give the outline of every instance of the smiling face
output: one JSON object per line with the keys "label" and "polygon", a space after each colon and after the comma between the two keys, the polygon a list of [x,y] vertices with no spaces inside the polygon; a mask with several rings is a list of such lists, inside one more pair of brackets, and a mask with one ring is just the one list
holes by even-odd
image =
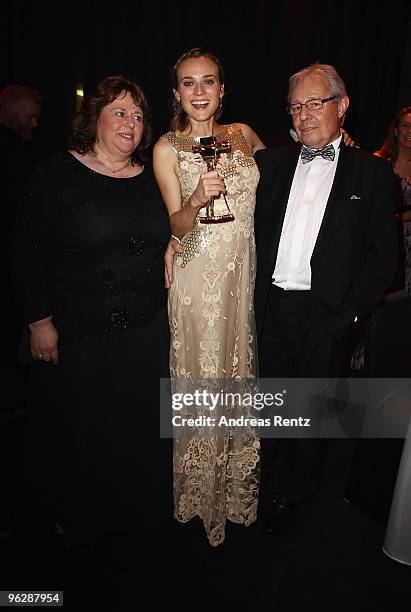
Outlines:
{"label": "smiling face", "polygon": [[100,148],[108,155],[113,158],[127,158],[132,154],[139,144],[142,137],[144,126],[144,118],[141,108],[135,104],[130,93],[123,92],[118,97],[102,109],[97,126],[97,141]]}
{"label": "smiling face", "polygon": [[190,58],[182,62],[177,72],[178,88],[173,90],[177,101],[181,103],[184,110],[189,118],[191,123],[196,122],[205,122],[210,120],[215,114],[219,107],[224,92],[224,88],[219,79],[218,68],[216,64],[210,59],[206,57],[199,57],[197,58]]}
{"label": "smiling face", "polygon": [[[335,100],[324,103],[322,108],[311,112],[306,106],[302,106],[301,113],[292,116],[293,126],[301,142],[308,147],[313,148],[321,148],[325,146],[338,138],[340,134],[341,120],[347,109],[349,104],[349,100],[347,96],[343,96],[340,100]],[[300,79],[291,92],[290,99],[290,104],[294,104],[298,103],[302,104],[310,100],[327,98],[333,95],[330,90],[327,80],[322,75],[316,74],[311,74]]]}
{"label": "smiling face", "polygon": [[397,131],[399,146],[406,148],[410,151],[411,149],[411,112],[403,115],[398,125]]}

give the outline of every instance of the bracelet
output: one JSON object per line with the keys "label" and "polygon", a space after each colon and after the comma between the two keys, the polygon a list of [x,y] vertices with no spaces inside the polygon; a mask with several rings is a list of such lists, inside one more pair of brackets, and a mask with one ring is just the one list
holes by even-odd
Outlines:
{"label": "bracelet", "polygon": [[171,238],[175,239],[179,244],[181,244],[181,240],[176,236],[175,235],[171,235]]}

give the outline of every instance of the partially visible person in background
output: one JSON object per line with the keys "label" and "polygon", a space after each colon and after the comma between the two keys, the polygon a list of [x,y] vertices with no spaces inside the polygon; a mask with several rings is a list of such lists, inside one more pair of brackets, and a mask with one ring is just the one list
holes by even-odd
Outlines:
{"label": "partially visible person in background", "polygon": [[171,511],[171,483],[166,483],[171,461],[166,440],[159,439],[159,378],[168,376],[168,325],[163,277],[163,252],[169,236],[168,217],[147,159],[151,136],[150,113],[146,99],[137,82],[120,75],[104,78],[84,103],[73,123],[69,150],[53,156],[38,167],[30,180],[13,228],[12,254],[16,293],[30,331],[31,364],[30,389],[26,433],[26,488],[41,520],[61,524],[68,542],[81,546],[105,536],[155,531]]}
{"label": "partially visible person in background", "polygon": [[5,86],[0,95],[0,143],[1,165],[3,176],[6,180],[3,184],[3,190],[7,186],[8,203],[15,202],[24,187],[25,181],[33,170],[31,143],[33,133],[38,126],[41,110],[42,96],[37,90],[21,85],[15,84]]}
{"label": "partially visible person in background", "polygon": [[2,215],[2,261],[5,268],[3,272],[3,296],[1,308],[2,321],[7,321],[4,331],[2,356],[0,364],[4,368],[15,368],[18,357],[17,353],[21,335],[24,326],[21,314],[15,305],[11,289],[11,281],[9,273],[9,258],[8,251],[10,224],[14,214],[16,205],[35,164],[31,142],[34,131],[37,127],[40,116],[42,99],[41,95],[37,90],[18,84],[13,84],[5,86],[0,95],[0,152]]}
{"label": "partially visible person in background", "polygon": [[394,172],[398,179],[398,184],[397,213],[403,221],[405,257],[404,267],[405,277],[405,289],[411,295],[411,106],[405,106],[399,110],[392,120],[389,127],[387,137],[380,149],[376,150],[373,154],[387,160],[392,164]]}
{"label": "partially visible person in background", "polygon": [[[3,325],[2,334],[2,348],[0,360],[0,380],[3,397],[0,413],[0,423],[13,420],[24,411],[26,397],[25,393],[27,369],[25,362],[28,354],[23,315],[16,306],[11,284],[9,254],[9,238],[11,223],[20,196],[34,166],[33,148],[31,141],[34,130],[37,128],[41,110],[42,97],[38,91],[19,84],[5,86],[0,95],[0,138],[1,230],[2,294],[0,314]],[[0,511],[0,533],[8,533],[12,514],[11,505],[5,500]],[[3,483],[10,492],[15,485],[14,472],[6,471],[6,477],[12,481]],[[19,452],[16,448],[14,457],[7,456],[7,460],[14,466],[19,465]],[[14,495],[9,495],[8,500],[14,499]]]}
{"label": "partially visible person in background", "polygon": [[38,90],[22,85],[14,84],[5,86],[0,95],[0,122],[2,126],[7,128],[17,135],[19,139],[25,141],[32,140],[33,132],[38,126],[41,110],[42,97]]}

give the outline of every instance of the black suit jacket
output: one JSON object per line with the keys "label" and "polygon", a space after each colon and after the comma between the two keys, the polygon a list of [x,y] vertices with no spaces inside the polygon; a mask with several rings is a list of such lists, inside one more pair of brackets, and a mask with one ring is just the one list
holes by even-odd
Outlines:
{"label": "black suit jacket", "polygon": [[[334,180],[311,260],[311,287],[314,303],[314,311],[319,314],[325,326],[335,339],[339,340],[348,329],[356,316],[360,319],[370,313],[381,300],[392,279],[396,267],[398,246],[394,215],[395,197],[395,181],[391,165],[385,161],[355,148],[349,148],[342,143]],[[256,158],[260,173],[255,215],[255,225],[257,252],[257,273],[255,293],[255,302],[257,329],[261,333],[272,275],[274,270],[285,212],[301,145],[292,145],[257,151]]]}

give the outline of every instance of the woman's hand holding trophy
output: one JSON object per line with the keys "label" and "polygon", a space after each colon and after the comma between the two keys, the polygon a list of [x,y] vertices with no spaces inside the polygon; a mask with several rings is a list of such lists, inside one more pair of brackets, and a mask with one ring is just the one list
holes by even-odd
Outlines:
{"label": "woman's hand holding trophy", "polygon": [[[216,168],[220,153],[225,152],[229,152],[231,148],[230,142],[227,140],[218,141],[216,136],[205,137],[199,138],[197,142],[193,145],[192,149],[194,153],[200,153],[207,165],[207,171],[211,171],[216,170]],[[209,224],[214,223],[219,223],[233,221],[234,217],[229,208],[224,192],[223,195],[227,209],[227,213],[216,216],[214,213],[214,202],[215,196],[210,197],[206,210],[206,216],[200,218],[200,222]]]}

